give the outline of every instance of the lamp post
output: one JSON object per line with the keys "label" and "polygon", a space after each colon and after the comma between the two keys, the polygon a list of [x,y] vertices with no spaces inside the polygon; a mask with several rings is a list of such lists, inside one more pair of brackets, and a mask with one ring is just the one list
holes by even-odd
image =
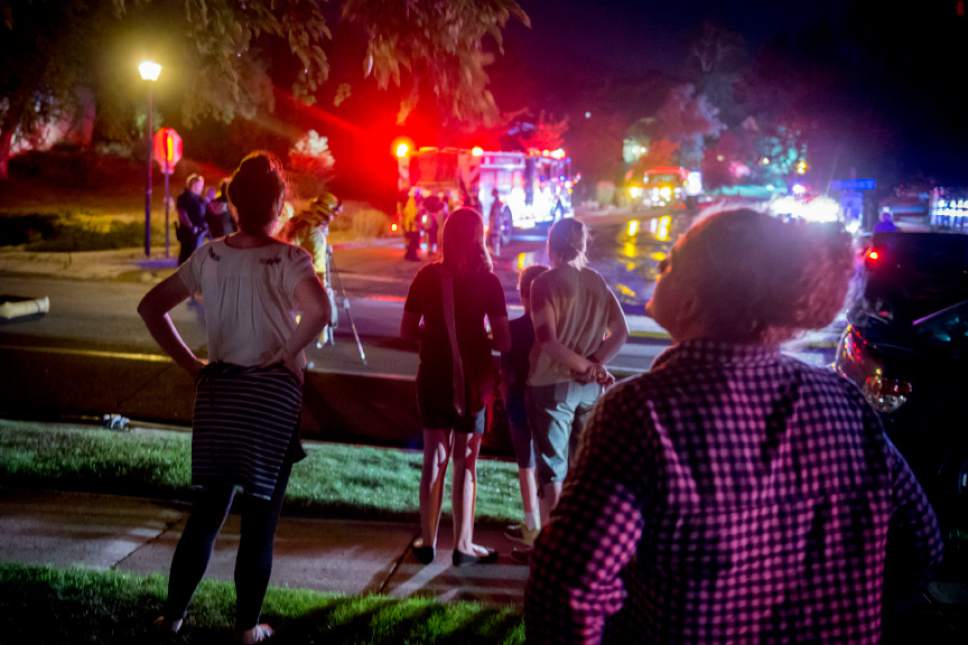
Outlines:
{"label": "lamp post", "polygon": [[143,80],[148,81],[148,106],[146,124],[147,171],[145,197],[145,225],[144,248],[146,257],[150,257],[151,241],[151,207],[152,185],[152,140],[153,84],[158,78],[162,69],[161,65],[149,60],[145,60],[138,65],[140,75]]}

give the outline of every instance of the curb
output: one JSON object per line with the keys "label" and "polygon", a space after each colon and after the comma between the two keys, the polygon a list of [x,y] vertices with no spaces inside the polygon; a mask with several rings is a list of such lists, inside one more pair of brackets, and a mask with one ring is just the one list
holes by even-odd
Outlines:
{"label": "curb", "polygon": [[0,305],[0,322],[9,322],[21,318],[36,316],[42,316],[48,313],[50,309],[49,297],[45,296],[38,298],[28,298],[13,296],[3,296]]}

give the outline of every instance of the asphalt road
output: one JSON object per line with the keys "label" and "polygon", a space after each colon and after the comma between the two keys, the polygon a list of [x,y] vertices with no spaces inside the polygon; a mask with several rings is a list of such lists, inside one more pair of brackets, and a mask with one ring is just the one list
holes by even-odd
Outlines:
{"label": "asphalt road", "polygon": [[[0,414],[48,417],[120,413],[134,418],[187,424],[191,417],[192,383],[161,354],[136,312],[136,304],[146,291],[172,269],[139,270],[136,265],[113,280],[83,280],[0,273],[0,293],[50,298],[50,312],[44,317],[0,325],[0,357],[6,368],[0,378]],[[405,262],[400,242],[391,240],[364,246],[349,246],[336,251],[336,265],[364,346],[367,364],[362,363],[346,315],[342,318],[335,347],[311,348],[303,431],[318,438],[411,446],[419,433],[413,383],[417,367],[416,347],[399,339],[398,329],[408,285],[424,262]],[[633,337],[609,366],[619,377],[647,371],[655,357],[668,346],[668,340],[655,337],[656,326],[641,315],[641,304],[651,289],[654,267],[670,244],[655,237],[670,237],[666,224],[651,225],[646,217],[630,228],[628,214],[597,218],[592,229],[591,260],[625,302],[634,327],[651,329],[652,338]],[[520,268],[536,262],[546,263],[543,231],[518,237],[495,261],[496,270],[505,288],[512,318],[521,313],[515,282]],[[198,309],[182,304],[171,313],[188,344],[204,356],[205,333]],[[806,352],[800,355],[815,364],[830,361],[824,353]],[[497,450],[501,449],[500,433],[496,433]]]}

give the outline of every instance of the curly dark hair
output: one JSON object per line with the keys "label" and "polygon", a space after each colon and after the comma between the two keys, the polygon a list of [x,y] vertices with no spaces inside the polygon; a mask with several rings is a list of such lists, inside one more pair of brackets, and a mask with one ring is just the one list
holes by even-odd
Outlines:
{"label": "curly dark hair", "polygon": [[272,153],[265,151],[254,151],[245,156],[232,176],[228,188],[229,198],[238,215],[240,229],[246,233],[258,235],[264,233],[266,226],[278,216],[287,191],[287,185],[281,163]]}
{"label": "curly dark hair", "polygon": [[780,220],[767,214],[748,209],[740,209],[712,214],[697,222],[674,247],[670,259],[697,297],[702,325],[719,339],[740,342],[778,344],[804,330],[821,328],[831,323],[842,307],[853,272],[855,255],[851,238],[839,224],[825,224]]}

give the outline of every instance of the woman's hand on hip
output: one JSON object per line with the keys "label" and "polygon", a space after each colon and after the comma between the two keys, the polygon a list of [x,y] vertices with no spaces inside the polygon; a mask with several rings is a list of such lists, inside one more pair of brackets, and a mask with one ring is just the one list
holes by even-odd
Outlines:
{"label": "woman's hand on hip", "polygon": [[197,379],[202,369],[208,365],[208,361],[204,359],[200,359],[196,357],[192,362],[185,367],[186,371],[188,372],[193,379]]}

